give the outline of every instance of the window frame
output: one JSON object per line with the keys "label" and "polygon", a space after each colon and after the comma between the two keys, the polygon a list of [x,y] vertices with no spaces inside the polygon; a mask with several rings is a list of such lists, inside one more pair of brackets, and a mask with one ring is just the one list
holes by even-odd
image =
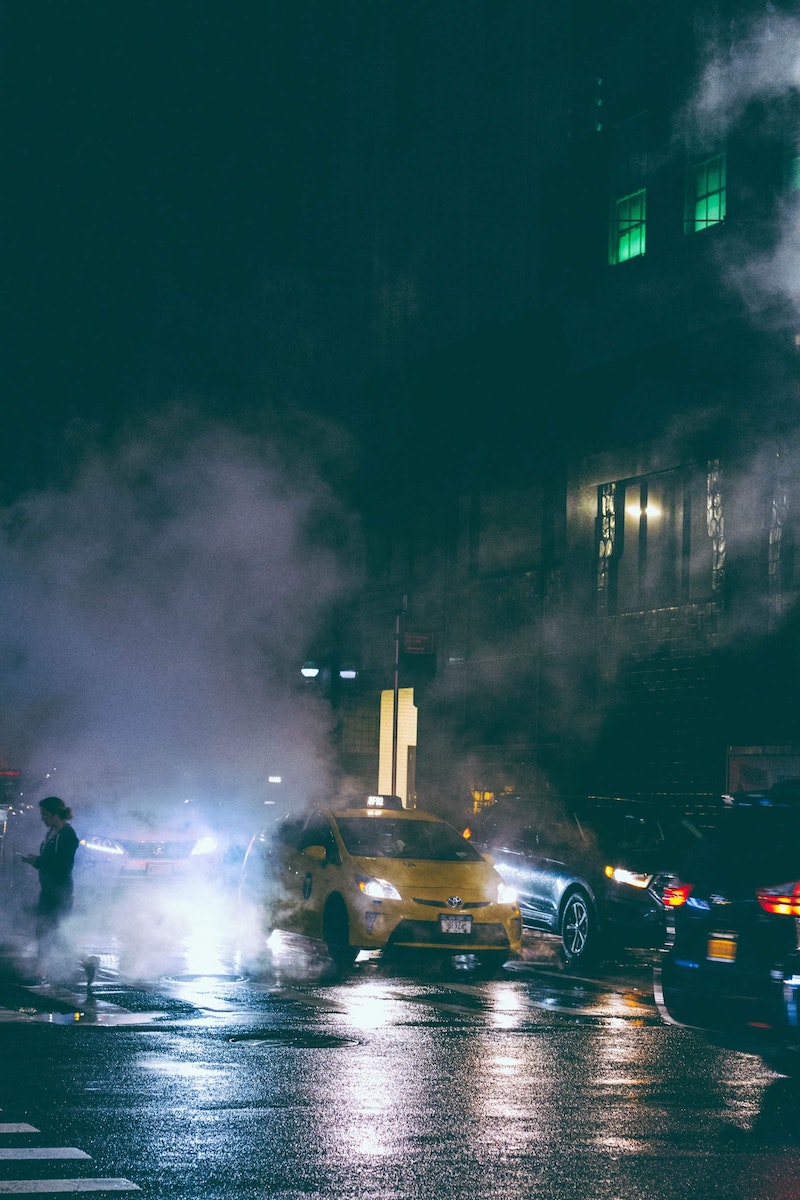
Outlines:
{"label": "window frame", "polygon": [[[691,162],[688,169],[685,218],[685,231],[690,234],[700,233],[725,223],[727,216],[727,151],[723,149],[713,154]],[[719,164],[719,185],[713,188],[708,185],[712,164]],[[708,218],[709,204],[716,197],[719,214],[712,219]],[[698,216],[701,205],[705,205],[705,217]]]}
{"label": "window frame", "polygon": [[[707,527],[706,512],[710,485],[704,468],[698,464],[648,473],[598,485],[595,546],[596,582],[599,611],[608,616],[647,611],[706,601],[715,592],[713,530]],[[653,514],[648,511],[655,500]]]}
{"label": "window frame", "polygon": [[[643,186],[612,199],[609,221],[609,264],[615,266],[645,256],[646,249],[647,205],[647,187]],[[631,240],[638,234],[640,248],[633,252],[622,255],[621,249],[624,238]],[[639,218],[635,219],[630,216],[631,202],[641,197]],[[628,216],[622,216],[622,206],[628,204]],[[623,233],[622,225],[627,220],[627,227]]]}

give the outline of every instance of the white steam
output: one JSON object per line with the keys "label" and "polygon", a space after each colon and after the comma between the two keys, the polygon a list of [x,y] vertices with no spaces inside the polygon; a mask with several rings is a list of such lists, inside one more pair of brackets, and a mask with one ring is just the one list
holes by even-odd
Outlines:
{"label": "white steam", "polygon": [[800,87],[800,18],[786,14],[770,13],[751,24],[747,30],[728,47],[715,46],[702,73],[694,104],[698,117],[721,123],[726,129],[739,119],[753,100],[775,100]]}
{"label": "white steam", "polygon": [[[723,139],[745,116],[753,104],[761,104],[758,119],[759,129],[769,132],[772,110],[778,127],[786,105],[796,101],[800,82],[800,17],[769,12],[748,26],[742,35],[724,47],[714,42],[689,109],[683,117],[690,141],[695,134],[706,138],[712,130]],[[770,247],[753,243],[746,225],[733,233],[725,250],[728,280],[743,297],[753,315],[763,320],[764,309],[778,302],[789,306],[788,320],[793,323],[800,307],[800,190],[787,193],[776,203]],[[800,131],[794,153],[800,156]],[[778,316],[773,312],[769,319],[774,322]]]}
{"label": "white steam", "polygon": [[279,774],[300,797],[324,782],[326,766],[324,711],[310,707],[294,686],[305,648],[326,610],[353,582],[343,563],[353,559],[353,528],[333,490],[311,470],[301,444],[236,431],[180,412],[154,420],[114,448],[88,453],[69,487],[28,495],[7,511],[0,535],[0,602],[5,619],[0,637],[0,668],[3,680],[0,734],[3,750],[34,784],[51,773],[47,786],[80,813],[89,807],[200,795],[263,804],[268,775]]}

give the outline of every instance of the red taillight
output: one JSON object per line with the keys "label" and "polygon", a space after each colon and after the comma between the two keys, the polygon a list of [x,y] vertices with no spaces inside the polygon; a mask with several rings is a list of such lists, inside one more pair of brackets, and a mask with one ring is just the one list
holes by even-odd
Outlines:
{"label": "red taillight", "polygon": [[762,888],[757,891],[757,898],[762,908],[769,914],[800,917],[800,882],[792,882],[769,888]]}
{"label": "red taillight", "polygon": [[662,901],[665,906],[670,907],[678,907],[684,904],[693,889],[694,885],[680,882],[677,882],[669,886],[665,887],[662,893]]}

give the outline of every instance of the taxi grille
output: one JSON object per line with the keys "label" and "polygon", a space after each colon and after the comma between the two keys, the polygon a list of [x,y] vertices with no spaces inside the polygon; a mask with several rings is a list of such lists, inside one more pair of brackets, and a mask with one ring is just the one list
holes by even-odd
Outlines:
{"label": "taxi grille", "polygon": [[[443,911],[448,908],[446,900],[438,899],[429,899],[413,898],[413,903],[423,906],[435,907]],[[456,911],[471,910],[488,907],[492,901],[477,901],[475,902],[463,902]]]}
{"label": "taxi grille", "polygon": [[134,859],[148,859],[177,860],[189,858],[194,842],[153,841],[154,842],[120,841],[119,843],[127,855]]}

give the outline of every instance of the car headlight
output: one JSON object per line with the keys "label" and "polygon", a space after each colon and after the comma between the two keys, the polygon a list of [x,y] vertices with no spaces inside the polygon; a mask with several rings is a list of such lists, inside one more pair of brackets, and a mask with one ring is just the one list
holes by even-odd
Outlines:
{"label": "car headlight", "polygon": [[126,851],[114,840],[98,836],[92,836],[81,840],[81,846],[85,849],[94,852],[115,855],[123,855]]}
{"label": "car headlight", "polygon": [[518,899],[518,893],[517,889],[503,882],[498,885],[498,902],[502,904],[516,904]]}
{"label": "car headlight", "polygon": [[191,856],[209,854],[214,852],[217,848],[217,840],[211,836],[204,836],[197,841],[191,851]]}
{"label": "car headlight", "polygon": [[371,877],[357,876],[356,882],[360,891],[371,899],[381,899],[402,900],[401,896],[397,889],[387,880]]}
{"label": "car headlight", "polygon": [[624,868],[614,867],[607,865],[604,870],[606,876],[617,883],[624,884],[641,889],[646,889],[650,884],[653,878],[652,874],[634,872]]}

